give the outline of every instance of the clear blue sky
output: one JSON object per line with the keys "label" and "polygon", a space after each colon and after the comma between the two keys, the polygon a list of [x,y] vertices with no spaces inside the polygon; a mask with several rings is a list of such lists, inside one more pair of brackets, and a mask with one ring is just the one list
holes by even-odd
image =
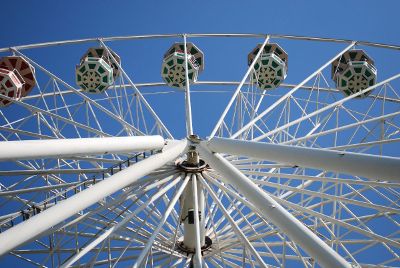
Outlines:
{"label": "clear blue sky", "polygon": [[399,1],[392,0],[382,1],[363,0],[353,1],[340,0],[332,1],[303,0],[283,1],[152,1],[79,1],[75,0],[67,1],[2,1],[2,29],[0,35],[0,43],[2,47],[17,44],[40,42],[51,40],[68,39],[103,36],[158,33],[241,32],[278,33],[302,35],[314,35],[385,42],[390,43],[399,43],[400,35],[398,12],[400,5]]}
{"label": "clear blue sky", "polygon": [[[215,1],[126,1],[79,0],[62,1],[46,0],[38,1],[4,0],[1,5],[0,47],[60,40],[127,35],[175,33],[272,33],[293,35],[316,36],[360,40],[400,45],[399,11],[400,1],[392,0],[383,1],[363,0],[352,1],[346,0],[324,1],[318,0],[286,1]],[[81,47],[82,54],[66,55],[71,57],[66,65],[52,66],[51,62],[54,58],[41,56],[44,62],[58,74],[67,66],[71,75],[68,82],[74,83],[73,68],[86,48]],[[180,139],[184,130],[184,124],[178,121],[183,117],[182,113],[176,117],[168,117],[163,112],[176,108],[158,106],[157,111],[171,129],[177,128]],[[195,130],[200,127],[199,134],[206,136],[216,121],[199,121],[204,106],[194,103]],[[134,82],[147,82],[151,80],[142,70],[128,59],[123,59],[123,65],[134,73]],[[213,79],[213,63],[217,64],[211,53],[206,56],[206,70],[203,77]],[[299,82],[304,76],[290,71],[298,67],[293,59],[289,69],[288,82]],[[243,65],[232,71],[232,77],[238,81],[246,69],[245,54],[237,57],[243,60]],[[329,47],[329,51],[310,65],[314,68],[337,52],[338,48]],[[158,48],[159,55],[154,55],[154,62],[160,61],[166,43],[162,43]],[[396,71],[400,70],[400,61],[398,60],[389,64]],[[216,115],[221,113],[222,106],[210,111]],[[154,74],[159,74],[160,65],[154,66]],[[225,51],[238,51],[235,47],[227,47]],[[246,49],[254,45],[245,42]],[[158,75],[154,81],[162,81]],[[221,79],[231,79],[230,75]],[[157,105],[156,100],[148,100]],[[294,59],[297,55],[288,55]],[[209,103],[218,101],[209,99]],[[378,63],[383,66],[385,62]]]}
{"label": "clear blue sky", "polygon": [[[341,0],[335,1],[299,0],[287,1],[169,1],[46,1],[5,1],[3,5],[2,28],[0,35],[0,47],[58,40],[127,35],[167,33],[272,33],[339,38],[398,44],[400,43],[400,30],[398,26],[398,12],[400,5],[399,1],[349,1]],[[159,77],[159,63],[157,62],[154,74],[158,75],[157,79],[145,77],[150,72],[142,67],[129,66],[132,62],[125,59],[122,63],[134,73],[134,82],[162,81]],[[216,79],[211,70],[213,55],[209,52],[206,56],[206,70],[201,79]],[[231,72],[234,80],[239,80],[246,69],[244,54],[242,65]],[[319,57],[313,68],[318,66],[338,51],[338,47]],[[298,83],[305,77],[302,73],[297,76],[289,70],[288,82]],[[83,52],[76,52],[69,65],[74,66]],[[157,49],[161,52],[155,56],[159,61],[167,46],[163,44]],[[209,123],[204,131],[197,134],[207,135],[215,122]],[[63,70],[61,66],[52,68],[50,61],[47,65],[58,74]],[[194,120],[201,115],[193,111]],[[222,108],[214,110],[216,114],[222,112]],[[74,84],[72,72],[69,83]],[[292,55],[288,58],[294,59],[297,55]],[[180,124],[181,130],[184,131],[184,126]],[[167,116],[163,120],[168,121]]]}

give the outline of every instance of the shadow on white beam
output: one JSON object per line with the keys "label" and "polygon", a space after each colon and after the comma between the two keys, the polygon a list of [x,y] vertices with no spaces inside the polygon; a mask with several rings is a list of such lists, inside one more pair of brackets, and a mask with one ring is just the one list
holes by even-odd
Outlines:
{"label": "shadow on white beam", "polygon": [[182,154],[186,152],[187,142],[188,141],[184,140],[176,143],[174,141],[171,146],[167,145],[162,152],[154,155],[127,168],[81,192],[78,193],[50,208],[11,228],[0,234],[0,256],[25,243],[39,236],[54,226],[67,219],[82,210],[87,208],[102,199],[130,185],[141,183],[140,179],[157,169],[174,160]]}
{"label": "shadow on white beam", "polygon": [[219,138],[214,138],[207,142],[207,146],[211,151],[236,155],[247,156],[259,159],[281,163],[289,164],[295,166],[306,167],[353,175],[378,180],[384,180],[400,182],[400,158],[347,152],[313,148],[302,147],[267,143]]}
{"label": "shadow on white beam", "polygon": [[130,153],[151,150],[159,150],[163,148],[165,144],[165,141],[163,137],[156,135],[154,136],[141,136],[119,137],[86,138],[66,139],[33,140],[11,141],[4,141],[0,142],[0,161],[9,161],[27,159],[52,158],[85,155],[95,155],[113,153]]}

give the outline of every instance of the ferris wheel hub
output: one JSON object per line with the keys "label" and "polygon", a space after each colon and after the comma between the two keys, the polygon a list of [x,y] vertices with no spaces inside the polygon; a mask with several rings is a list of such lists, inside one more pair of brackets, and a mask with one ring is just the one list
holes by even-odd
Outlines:
{"label": "ferris wheel hub", "polygon": [[198,153],[196,149],[196,144],[199,144],[201,140],[199,136],[195,134],[191,134],[193,135],[188,135],[187,139],[193,144],[188,146],[189,147],[186,160],[183,160],[177,163],[177,168],[187,173],[199,173],[205,170],[209,167],[204,160],[200,159]]}
{"label": "ferris wheel hub", "polygon": [[[191,254],[195,254],[195,249],[193,248],[186,247],[183,241],[181,241],[179,242],[178,242],[176,246],[176,250],[179,252],[184,253],[187,255]],[[212,244],[212,240],[209,236],[205,236],[205,243],[201,248],[202,255],[207,251],[211,249],[213,242]],[[180,239],[182,240],[184,238]]]}
{"label": "ferris wheel hub", "polygon": [[[391,156],[397,142],[400,96],[390,82],[400,78],[399,73],[378,83],[375,62],[364,50],[353,48],[357,45],[400,50],[400,46],[338,39],[279,35],[239,34],[183,34],[134,36],[59,41],[0,49],[13,55],[0,58],[0,135],[0,162],[7,170],[0,170],[1,183],[0,199],[6,198],[0,208],[0,258],[4,254],[41,266],[48,265],[58,253],[58,265],[68,267],[87,260],[82,267],[109,263],[117,266],[127,260],[135,260],[134,267],[150,266],[167,266],[164,254],[177,265],[184,262],[190,267],[204,267],[210,263],[225,266],[225,257],[232,266],[284,266],[287,262],[295,266],[360,267],[357,262],[365,260],[371,249],[379,253],[367,266],[396,265],[399,261],[396,218],[400,212],[395,206],[400,170],[399,157],[384,156],[388,148]],[[217,37],[266,38],[248,53],[243,46],[235,55],[248,55],[247,70],[240,81],[196,81],[204,69],[204,53],[189,40],[212,36]],[[183,42],[173,44],[160,59],[162,82],[135,83],[130,78],[135,69],[121,67],[121,57],[109,48],[110,41],[183,37]],[[193,133],[193,127],[202,134],[193,117],[191,97],[205,85],[237,87],[210,135],[200,137]],[[282,39],[339,43],[347,45],[312,73],[301,57],[295,57],[293,66],[298,66],[294,80],[306,73],[308,77],[296,84],[283,83],[288,73],[288,53],[277,42]],[[66,82],[72,80],[63,69],[59,75],[36,62],[47,62],[48,53],[32,53],[32,60],[19,51],[35,48],[94,42],[100,43],[98,47],[89,47],[74,70],[77,87]],[[175,139],[158,115],[158,107],[152,107],[144,94],[160,96],[170,91],[167,87],[179,88],[184,96],[186,131],[177,128],[177,136],[186,135],[183,141]],[[221,50],[222,46],[207,41],[202,43],[205,52],[221,57],[222,64],[227,57]],[[125,53],[127,59],[141,67],[146,72],[137,53]],[[143,57],[154,52],[154,46],[142,47]],[[310,55],[319,59],[318,46],[312,46]],[[389,68],[390,62],[385,53],[379,62]],[[154,92],[142,92],[143,87],[162,87]],[[288,51],[294,51],[297,43],[286,42]],[[62,52],[65,57],[76,51],[76,47]],[[222,93],[226,90],[207,90],[203,93]],[[330,66],[332,82],[325,78]],[[58,64],[65,64],[64,57],[57,57]],[[134,235],[123,234],[132,229],[137,230]],[[171,106],[167,115],[173,115],[175,107]],[[356,104],[354,98],[367,98]],[[76,243],[68,243],[71,237],[75,237]],[[139,249],[140,255],[129,254]],[[38,250],[36,244],[47,246]],[[136,51],[129,46],[124,51]],[[336,99],[337,92],[344,95]],[[388,72],[384,67],[382,77]],[[205,98],[193,98],[195,102]]]}
{"label": "ferris wheel hub", "polygon": [[191,142],[196,144],[200,143],[201,139],[202,140],[199,136],[195,134],[190,134],[192,135],[188,135],[187,139]]}
{"label": "ferris wheel hub", "polygon": [[208,164],[206,164],[204,160],[200,159],[199,160],[197,164],[195,164],[187,160],[185,160],[177,164],[178,169],[179,169],[187,173],[199,173],[209,168]]}

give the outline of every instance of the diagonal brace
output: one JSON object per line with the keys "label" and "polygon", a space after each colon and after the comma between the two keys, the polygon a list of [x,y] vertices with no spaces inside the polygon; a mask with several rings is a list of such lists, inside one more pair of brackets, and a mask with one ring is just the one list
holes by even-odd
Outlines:
{"label": "diagonal brace", "polygon": [[223,182],[232,185],[255,206],[258,208],[261,214],[275,225],[291,239],[298,244],[324,267],[332,268],[345,267],[351,267],[351,265],[341,256],[330,247],[315,234],[261,189],[244,175],[227,160],[217,153],[212,153],[207,147],[206,143],[202,142],[197,148],[202,158],[213,168],[222,175]]}
{"label": "diagonal brace", "polygon": [[0,161],[5,161],[29,159],[76,156],[81,155],[92,155],[114,153],[128,153],[152,150],[161,150],[165,144],[165,140],[160,136],[156,135],[154,136],[142,136],[120,137],[85,138],[63,139],[34,140],[2,141],[0,143]]}
{"label": "diagonal brace", "polygon": [[275,162],[284,163],[297,166],[313,168],[354,175],[377,180],[386,180],[400,182],[400,158],[376,155],[347,152],[324,149],[310,148],[286,145],[265,143],[260,142],[237,140],[222,138],[214,138],[208,142],[207,146],[211,151],[238,155],[242,155]]}
{"label": "diagonal brace", "polygon": [[59,223],[108,196],[130,185],[142,183],[140,179],[155,170],[176,159],[177,157],[186,152],[187,142],[188,141],[184,140],[177,143],[173,143],[171,147],[167,145],[163,152],[154,155],[127,168],[81,192],[74,195],[67,199],[60,202],[39,214],[15,226],[0,234],[0,256],[33,239]]}

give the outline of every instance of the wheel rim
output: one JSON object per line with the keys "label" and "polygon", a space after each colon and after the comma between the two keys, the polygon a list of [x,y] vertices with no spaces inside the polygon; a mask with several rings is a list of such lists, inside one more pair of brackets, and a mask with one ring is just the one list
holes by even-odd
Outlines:
{"label": "wheel rim", "polygon": [[[277,89],[262,91],[256,87],[257,79],[249,73],[232,82],[200,80],[191,85],[187,84],[183,90],[172,89],[158,82],[136,84],[122,57],[121,74],[104,94],[89,94],[78,90],[66,73],[60,76],[48,68],[34,52],[34,48],[51,50],[55,44],[82,43],[96,40],[62,42],[53,44],[24,46],[13,48],[12,53],[25,58],[36,68],[37,85],[30,95],[13,101],[13,105],[0,110],[2,140],[49,139],[149,135],[160,135],[170,141],[203,131],[200,122],[192,119],[192,102],[194,119],[217,122],[207,116],[207,107],[195,102],[213,85],[212,94],[225,94],[223,106],[237,92],[225,114],[215,126],[209,138],[224,137],[242,140],[388,156],[398,158],[399,114],[398,76],[384,67],[371,94],[362,99],[341,94],[328,77],[330,62],[326,60],[357,45],[373,49],[375,63],[399,52],[396,46],[341,40],[321,39],[323,47],[339,42],[328,57],[320,56],[320,69],[308,67],[308,74],[296,84],[283,83]],[[196,255],[179,247],[184,235],[183,226],[180,222],[181,201],[173,199],[197,178],[205,199],[205,232],[213,244],[202,251],[202,258],[208,266],[224,267],[257,266],[268,265],[273,267],[298,266],[312,267],[321,263],[255,209],[254,205],[237,189],[222,182],[222,175],[211,166],[196,172],[188,172],[178,167],[184,156],[147,175],[148,180],[139,185],[124,188],[71,217],[35,240],[10,251],[6,258],[36,266],[87,265],[121,266],[134,263],[151,266],[166,265],[185,267],[195,263]],[[399,181],[389,181],[299,166],[291,163],[279,163],[226,153],[225,158],[253,182],[292,214],[349,263],[368,267],[378,265],[397,267],[399,263]],[[9,161],[1,164],[0,225],[3,232],[93,185],[132,165],[160,152],[150,151],[122,154],[107,154],[88,157],[82,156],[64,158]],[[254,46],[261,41],[283,43],[293,50],[295,42],[315,43],[308,37],[249,35],[172,35],[163,36],[128,37],[134,45],[138,38],[159,40],[201,43],[207,60],[207,44],[202,38],[228,37],[226,42],[234,42],[245,37],[254,38],[241,44]],[[168,129],[173,114],[165,115],[160,102],[154,99],[167,94],[177,96],[183,107],[178,117],[186,119],[180,130]],[[67,263],[114,226],[130,217],[129,221],[72,263]],[[118,45],[111,42],[122,38],[104,38],[97,45],[103,45],[117,51]],[[152,242],[152,237],[169,205],[172,209]],[[291,61],[288,77],[295,72],[296,60]],[[235,227],[243,232],[246,238],[240,238]],[[77,50],[84,52],[80,44],[76,44]],[[224,214],[224,206],[231,219]],[[221,109],[212,113],[221,115]]]}

